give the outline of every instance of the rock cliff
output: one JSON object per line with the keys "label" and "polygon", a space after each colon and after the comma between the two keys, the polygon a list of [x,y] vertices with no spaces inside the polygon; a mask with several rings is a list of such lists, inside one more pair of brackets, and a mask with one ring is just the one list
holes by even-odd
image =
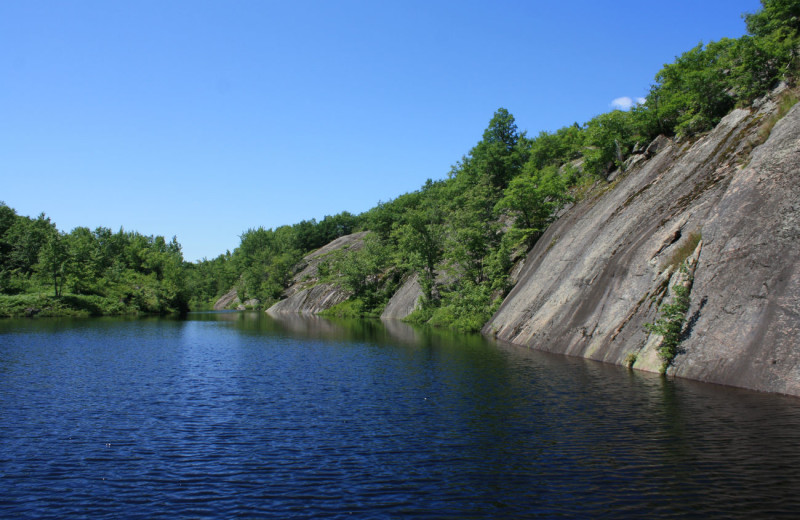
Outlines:
{"label": "rock cliff", "polygon": [[381,315],[381,319],[386,320],[400,320],[409,316],[412,312],[418,308],[423,292],[417,274],[412,274],[401,286],[394,294],[385,307]]}
{"label": "rock cliff", "polygon": [[[734,109],[712,132],[680,143],[661,136],[626,161],[624,170],[610,174],[609,182],[599,181],[588,197],[564,210],[523,260],[518,262],[510,278],[517,283],[482,331],[500,340],[538,349],[656,372],[665,366],[658,349],[666,340],[649,328],[675,300],[675,286],[687,290],[689,307],[676,355],[665,368],[668,375],[777,393],[800,395],[800,152],[800,103],[772,127],[778,105],[768,98],[752,109]],[[365,232],[340,238],[305,258],[284,298],[267,312],[316,314],[347,299],[348,294],[334,284],[319,284],[318,266],[332,251],[362,248]],[[422,292],[417,279],[411,275],[387,304],[382,319],[402,319],[413,311]]]}
{"label": "rock cliff", "polygon": [[293,278],[293,283],[284,293],[285,298],[275,304],[266,311],[271,314],[290,313],[317,314],[347,300],[349,294],[338,285],[329,283],[320,284],[318,270],[320,265],[328,255],[337,251],[355,251],[363,247],[366,231],[340,237],[323,247],[307,255],[297,267],[298,271]]}
{"label": "rock cliff", "polygon": [[688,321],[679,350],[666,374],[758,390],[800,395],[800,139],[800,106],[796,106],[775,125],[764,144],[765,122],[776,110],[776,105],[768,100],[757,109],[732,111],[712,132],[689,142],[677,143],[661,138],[638,157],[604,189],[595,189],[594,195],[578,203],[552,224],[528,255],[516,286],[482,331],[501,340],[545,350],[648,370],[659,369],[653,341],[644,325],[656,321],[659,306],[675,282],[672,263],[677,252],[702,235],[702,243],[695,249]]}
{"label": "rock cliff", "polygon": [[213,309],[218,311],[226,309],[234,305],[238,305],[240,302],[237,291],[234,287],[218,299],[213,305]]}

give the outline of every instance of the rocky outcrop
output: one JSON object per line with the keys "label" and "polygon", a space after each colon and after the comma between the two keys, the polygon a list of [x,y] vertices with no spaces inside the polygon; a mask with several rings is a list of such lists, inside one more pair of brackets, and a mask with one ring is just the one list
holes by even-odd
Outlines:
{"label": "rocky outcrop", "polygon": [[349,293],[337,285],[330,283],[319,283],[319,267],[332,254],[339,251],[357,251],[363,247],[364,239],[368,232],[366,231],[340,237],[319,249],[307,255],[299,264],[291,286],[284,291],[284,299],[275,304],[266,311],[271,314],[289,313],[316,314],[326,310],[344,301],[349,297]]}
{"label": "rocky outcrop", "polygon": [[289,297],[280,301],[265,311],[270,314],[290,313],[311,314],[317,314],[345,301],[349,297],[349,293],[345,291],[335,284],[319,284],[307,289],[303,289],[294,293]]}
{"label": "rocky outcrop", "polygon": [[528,256],[518,282],[483,332],[516,344],[623,365],[636,356],[636,368],[651,369],[646,323],[656,322],[659,305],[669,293],[671,273],[667,266],[693,233],[702,233],[703,245],[697,262],[684,341],[667,374],[773,392],[800,395],[800,266],[797,256],[800,234],[800,109],[796,106],[775,126],[767,142],[750,151],[760,141],[759,128],[776,105],[766,102],[757,112],[741,109],[733,111],[710,133],[690,142],[676,143],[662,137],[645,149],[644,160],[635,161],[606,188],[577,204],[551,225]]}
{"label": "rocky outcrop", "polygon": [[242,311],[255,308],[259,306],[261,302],[255,298],[251,298],[242,303],[236,306],[236,310]]}
{"label": "rocky outcrop", "polygon": [[362,248],[364,239],[369,231],[365,231],[339,237],[326,245],[306,255],[296,267],[297,271],[293,278],[291,286],[285,291],[284,295],[288,297],[317,283],[319,278],[318,273],[319,266],[328,259],[331,254],[337,251],[356,251]]}
{"label": "rocky outcrop", "polygon": [[387,320],[397,320],[404,319],[420,306],[420,299],[423,295],[423,290],[419,283],[418,275],[415,273],[405,281],[398,291],[397,290],[385,307],[380,319]]}
{"label": "rocky outcrop", "polygon": [[689,313],[691,328],[681,346],[683,351],[676,359],[670,373],[683,377],[800,396],[800,104],[796,106],[775,125],[767,141],[753,151],[749,164],[735,175],[703,226],[704,247],[696,270]]}
{"label": "rocky outcrop", "polygon": [[213,308],[215,310],[222,310],[226,309],[235,304],[237,305],[240,303],[240,299],[238,297],[237,290],[233,288],[221,297],[214,303]]}

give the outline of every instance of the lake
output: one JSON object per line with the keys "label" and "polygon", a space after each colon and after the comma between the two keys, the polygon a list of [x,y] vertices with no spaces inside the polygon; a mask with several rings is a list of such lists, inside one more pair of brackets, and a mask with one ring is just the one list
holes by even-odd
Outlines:
{"label": "lake", "polygon": [[631,372],[621,368],[489,342],[481,338],[376,321],[336,322],[297,316],[276,320],[261,313],[192,313],[185,319],[56,319],[0,320],[0,518],[550,518],[709,518],[793,517],[800,513],[800,400]]}

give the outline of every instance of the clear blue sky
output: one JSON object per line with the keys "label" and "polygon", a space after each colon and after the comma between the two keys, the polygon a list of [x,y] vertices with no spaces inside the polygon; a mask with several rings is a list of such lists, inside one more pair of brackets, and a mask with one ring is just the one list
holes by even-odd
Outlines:
{"label": "clear blue sky", "polygon": [[421,186],[427,178],[440,179],[478,141],[497,107],[506,107],[515,117],[519,128],[532,134],[587,120],[612,108],[613,99],[644,96],[661,66],[697,44],[745,33],[741,13],[759,10],[758,0],[680,0],[665,2],[405,0],[337,1],[193,0],[84,1],[3,0],[0,11],[0,199],[23,215],[48,214],[64,232],[80,226],[133,230],[149,235],[178,236],[187,261],[214,257],[237,246],[241,232],[259,226],[270,228],[345,211],[358,213]]}

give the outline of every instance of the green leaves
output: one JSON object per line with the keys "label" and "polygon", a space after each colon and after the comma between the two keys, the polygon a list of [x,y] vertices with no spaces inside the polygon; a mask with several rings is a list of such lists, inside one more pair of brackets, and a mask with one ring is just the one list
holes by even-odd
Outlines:
{"label": "green leaves", "polygon": [[662,374],[677,355],[687,314],[690,306],[690,295],[693,277],[684,262],[679,269],[682,275],[682,280],[671,288],[673,297],[671,302],[660,306],[659,310],[660,316],[654,324],[648,323],[644,326],[650,332],[663,336],[658,352],[664,363],[662,367]]}
{"label": "green leaves", "polygon": [[565,181],[553,165],[540,170],[534,169],[526,169],[526,173],[512,180],[501,199],[495,206],[495,211],[500,212],[504,211],[515,217],[514,226],[514,234],[515,242],[525,244],[530,248],[553,220],[556,212],[571,199],[567,192]]}
{"label": "green leaves", "polygon": [[510,180],[520,172],[523,165],[527,159],[527,149],[523,146],[526,141],[520,139],[525,136],[518,133],[514,117],[504,108],[500,108],[495,113],[483,135],[483,139],[470,151],[469,155],[462,163],[460,171],[455,171],[456,175],[469,176],[474,177],[474,182],[480,182],[480,178],[488,180],[489,184],[499,189],[505,188]]}
{"label": "green leaves", "polygon": [[593,174],[604,175],[616,167],[621,167],[625,159],[630,154],[635,143],[648,140],[649,136],[643,136],[641,130],[642,122],[638,120],[642,117],[642,112],[615,110],[595,117],[586,124],[584,140],[584,170]]}
{"label": "green leaves", "polygon": [[762,8],[759,12],[752,14],[748,14],[744,16],[748,32],[756,36],[761,37],[772,35],[779,32],[782,33],[784,38],[790,38],[797,35],[800,30],[800,4],[795,0],[761,0]]}

